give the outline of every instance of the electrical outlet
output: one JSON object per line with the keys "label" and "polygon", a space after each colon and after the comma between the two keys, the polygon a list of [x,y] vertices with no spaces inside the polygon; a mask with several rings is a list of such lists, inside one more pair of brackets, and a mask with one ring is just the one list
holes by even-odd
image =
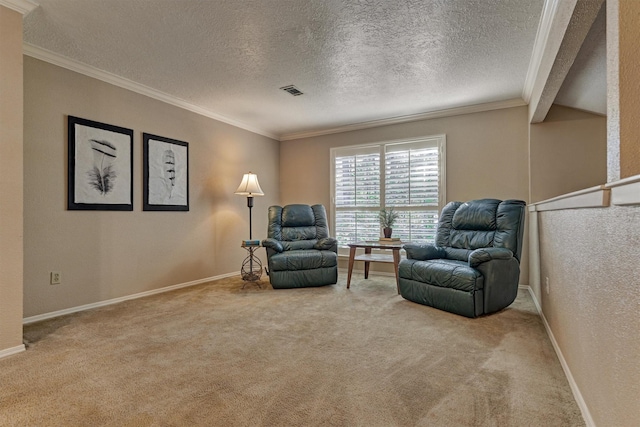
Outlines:
{"label": "electrical outlet", "polygon": [[549,294],[550,290],[549,279],[548,277],[545,277],[545,288],[546,294]]}
{"label": "electrical outlet", "polygon": [[57,271],[54,271],[50,272],[50,284],[52,285],[56,285],[61,283],[61,273]]}

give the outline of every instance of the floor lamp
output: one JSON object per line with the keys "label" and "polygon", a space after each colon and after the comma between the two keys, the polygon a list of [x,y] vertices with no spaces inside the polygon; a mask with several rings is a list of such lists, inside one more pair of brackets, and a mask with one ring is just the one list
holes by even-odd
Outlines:
{"label": "floor lamp", "polygon": [[249,254],[242,264],[241,274],[243,280],[250,282],[255,282],[260,279],[262,272],[262,265],[259,259],[254,255],[254,251],[260,247],[260,243],[252,241],[252,218],[253,196],[263,196],[264,194],[259,184],[256,174],[250,172],[244,175],[240,185],[234,194],[247,196],[247,205],[249,209],[249,242],[243,242],[242,246],[247,250]]}
{"label": "floor lamp", "polygon": [[240,185],[234,194],[239,195],[247,195],[247,205],[249,209],[249,239],[252,240],[252,219],[251,210],[253,206],[253,196],[263,196],[264,194],[259,184],[258,179],[256,174],[250,172],[244,175]]}

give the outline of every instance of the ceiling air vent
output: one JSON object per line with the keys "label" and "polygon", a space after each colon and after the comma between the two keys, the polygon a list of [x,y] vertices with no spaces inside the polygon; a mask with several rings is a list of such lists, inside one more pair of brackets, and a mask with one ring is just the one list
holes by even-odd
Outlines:
{"label": "ceiling air vent", "polygon": [[293,85],[287,85],[289,86],[281,87],[280,89],[285,91],[294,96],[298,96],[303,94],[303,92],[302,92]]}

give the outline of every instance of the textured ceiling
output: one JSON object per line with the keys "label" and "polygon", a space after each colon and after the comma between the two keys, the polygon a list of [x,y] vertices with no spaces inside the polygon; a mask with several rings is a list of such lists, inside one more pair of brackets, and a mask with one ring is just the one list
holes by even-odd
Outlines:
{"label": "textured ceiling", "polygon": [[[37,0],[39,6],[24,18],[25,42],[149,87],[219,115],[274,135],[280,136],[484,103],[521,98],[544,0],[245,0],[223,1],[187,0]],[[289,84],[295,84],[305,95],[294,97],[278,89]]]}

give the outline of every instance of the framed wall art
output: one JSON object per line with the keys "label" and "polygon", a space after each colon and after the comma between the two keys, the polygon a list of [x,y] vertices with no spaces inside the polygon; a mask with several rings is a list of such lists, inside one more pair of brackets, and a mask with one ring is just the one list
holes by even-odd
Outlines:
{"label": "framed wall art", "polygon": [[188,143],[143,132],[143,211],[189,211],[189,178]]}
{"label": "framed wall art", "polygon": [[68,115],[68,184],[67,209],[72,210],[106,210],[133,211],[133,130]]}

